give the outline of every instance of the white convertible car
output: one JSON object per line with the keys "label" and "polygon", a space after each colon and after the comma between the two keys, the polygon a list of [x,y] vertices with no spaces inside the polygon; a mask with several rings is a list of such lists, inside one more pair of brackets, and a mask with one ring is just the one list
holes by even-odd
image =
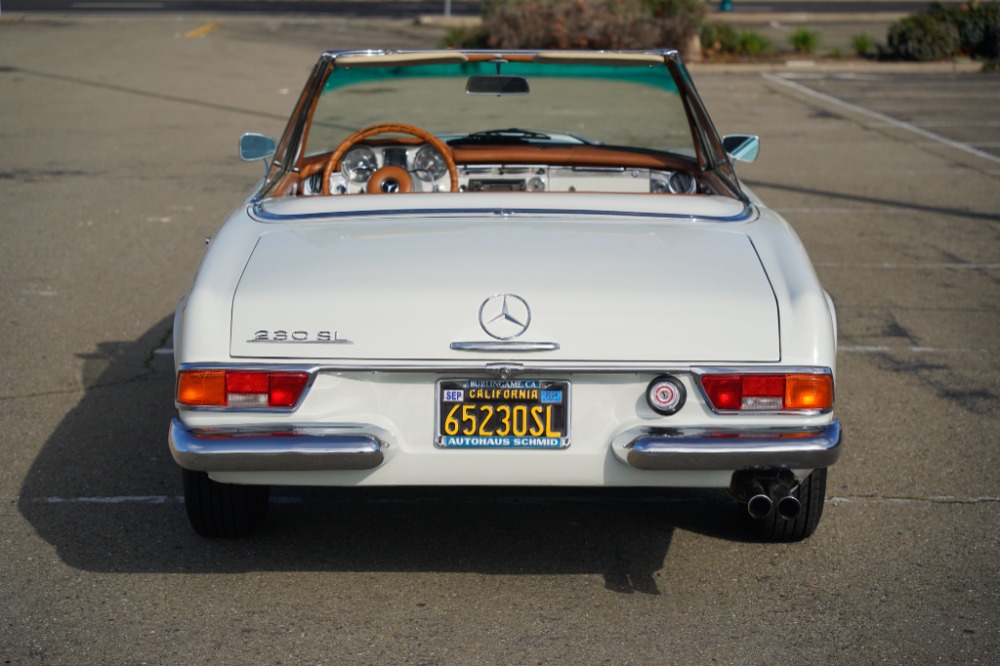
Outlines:
{"label": "white convertible car", "polygon": [[186,511],[195,530],[206,537],[248,535],[266,516],[270,486],[544,486],[726,489],[747,507],[747,521],[763,540],[795,541],[813,534],[823,509],[827,469],[839,456],[842,431],[834,410],[836,337],[835,311],[792,228],[739,183],[731,163],[757,157],[755,136],[719,137],[677,52],[370,51],[322,53],[279,141],[251,133],[240,139],[243,159],[265,160],[266,178],[217,231],[177,312],[174,330],[177,415],[168,432],[171,453],[183,470]]}

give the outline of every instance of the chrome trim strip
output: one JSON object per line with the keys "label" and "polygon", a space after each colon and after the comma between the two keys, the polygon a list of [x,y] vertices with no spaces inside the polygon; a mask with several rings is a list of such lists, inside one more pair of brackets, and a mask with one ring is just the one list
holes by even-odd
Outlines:
{"label": "chrome trim strip", "polygon": [[799,428],[687,429],[643,427],[629,430],[619,435],[612,443],[612,448],[619,459],[637,469],[658,471],[673,470],[734,470],[760,468],[816,469],[833,465],[839,457],[842,438],[840,420],[835,420],[827,426]]}
{"label": "chrome trim strip", "polygon": [[371,435],[360,433],[345,433],[325,425],[314,428],[273,426],[268,428],[221,428],[189,429],[176,418],[171,421],[169,436],[170,451],[175,461],[185,469],[208,472],[363,470],[376,468],[383,462],[386,443]]}
{"label": "chrome trim strip", "polygon": [[748,204],[740,214],[722,217],[653,212],[577,209],[492,208],[427,208],[351,211],[331,211],[285,215],[268,212],[264,207],[266,200],[257,200],[249,206],[249,213],[254,219],[264,222],[278,222],[380,217],[439,216],[444,215],[453,216],[466,215],[508,217],[519,215],[534,216],[590,216],[685,220],[693,222],[701,221],[720,222],[743,222],[753,219],[754,208]]}
{"label": "chrome trim strip", "polygon": [[553,342],[540,342],[505,340],[497,340],[495,341],[486,341],[454,342],[450,343],[450,349],[457,351],[507,352],[555,351],[560,349],[560,344]]}
{"label": "chrome trim strip", "polygon": [[[721,365],[716,367],[701,363],[695,365],[666,362],[662,364],[639,362],[633,364],[618,362],[597,362],[583,363],[576,361],[533,363],[518,362],[498,364],[494,361],[476,360],[449,362],[433,361],[401,361],[387,358],[384,362],[375,362],[371,359],[360,359],[350,362],[325,362],[308,364],[264,363],[257,361],[242,364],[238,358],[228,363],[180,363],[179,370],[216,369],[245,369],[302,371],[310,373],[323,372],[407,372],[442,373],[493,372],[502,367],[510,372],[525,373],[565,373],[610,374],[614,373],[657,374],[752,373],[830,374],[830,368],[814,366],[781,366],[770,362],[759,365]],[[743,414],[764,412],[738,412]]]}

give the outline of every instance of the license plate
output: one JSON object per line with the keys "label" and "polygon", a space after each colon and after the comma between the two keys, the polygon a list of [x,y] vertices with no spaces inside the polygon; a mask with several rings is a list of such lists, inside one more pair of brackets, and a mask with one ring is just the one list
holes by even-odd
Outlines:
{"label": "license plate", "polygon": [[437,407],[436,442],[439,447],[454,448],[564,448],[569,446],[569,405],[570,383],[566,381],[534,380],[442,380],[437,383]]}

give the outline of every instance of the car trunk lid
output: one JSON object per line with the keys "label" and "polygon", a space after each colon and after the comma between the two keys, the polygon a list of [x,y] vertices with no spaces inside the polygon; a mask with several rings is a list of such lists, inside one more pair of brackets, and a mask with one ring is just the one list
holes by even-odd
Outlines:
{"label": "car trunk lid", "polygon": [[738,225],[620,218],[514,217],[486,216],[343,220],[279,225],[259,238],[233,298],[231,350],[233,357],[401,361],[534,359],[599,362],[773,362],[779,360],[778,310],[771,286],[751,242]]}

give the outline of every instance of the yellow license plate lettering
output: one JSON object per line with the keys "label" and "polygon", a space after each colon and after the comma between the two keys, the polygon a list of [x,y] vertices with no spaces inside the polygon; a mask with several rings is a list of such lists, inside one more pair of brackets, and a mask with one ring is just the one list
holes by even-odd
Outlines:
{"label": "yellow license plate lettering", "polygon": [[477,421],[475,417],[475,405],[471,404],[462,404],[462,423],[466,425],[462,430],[462,434],[468,436],[477,435]]}
{"label": "yellow license plate lettering", "polygon": [[515,437],[524,437],[527,433],[527,422],[528,410],[526,405],[522,404],[519,404],[514,406],[512,411],[513,433]]}
{"label": "yellow license plate lettering", "polygon": [[562,432],[553,429],[552,427],[551,420],[553,412],[553,405],[546,405],[545,432],[546,432],[545,436],[555,438],[562,437]]}
{"label": "yellow license plate lettering", "polygon": [[450,436],[454,436],[458,434],[460,426],[459,422],[455,417],[456,413],[462,405],[460,403],[454,405],[449,412],[444,421],[443,428],[446,435]]}
{"label": "yellow license plate lettering", "polygon": [[541,405],[532,405],[530,412],[532,424],[528,431],[531,436],[536,437],[541,436],[545,431],[545,424],[543,423],[542,416],[545,408]]}
{"label": "yellow license plate lettering", "polygon": [[490,421],[494,414],[494,410],[492,406],[488,404],[480,404],[480,409],[483,414],[479,427],[479,433],[481,436],[488,437],[493,436],[493,431],[490,427]]}
{"label": "yellow license plate lettering", "polygon": [[502,416],[500,421],[501,427],[494,433],[498,436],[504,437],[510,435],[512,428],[512,414],[510,406],[505,404],[500,404],[496,409],[497,413]]}

